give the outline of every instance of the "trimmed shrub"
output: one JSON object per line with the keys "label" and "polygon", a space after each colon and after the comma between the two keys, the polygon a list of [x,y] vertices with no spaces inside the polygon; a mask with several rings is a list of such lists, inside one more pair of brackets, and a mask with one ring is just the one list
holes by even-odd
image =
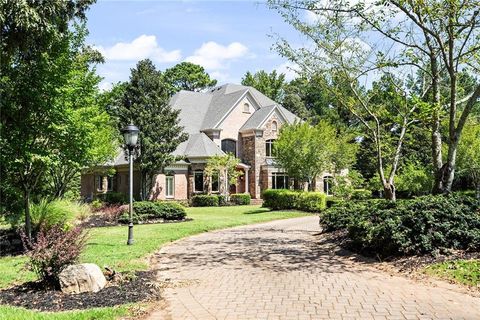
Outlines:
{"label": "trimmed shrub", "polygon": [[319,192],[309,192],[295,191],[284,189],[271,189],[263,191],[262,197],[264,201],[262,206],[270,208],[273,210],[296,209],[305,211],[314,212],[320,211],[326,208],[326,195]]}
{"label": "trimmed shrub", "polygon": [[309,212],[318,212],[324,210],[326,207],[326,195],[321,192],[300,192],[296,202],[296,209]]}
{"label": "trimmed shrub", "polygon": [[62,270],[67,266],[76,263],[86,243],[86,235],[80,226],[68,230],[64,228],[64,224],[59,223],[46,228],[42,226],[36,236],[35,241],[29,241],[24,232],[22,235],[22,240],[29,260],[27,264],[30,269],[35,272],[41,281],[48,285],[58,288],[59,286],[58,277]]}
{"label": "trimmed shrub", "polygon": [[228,205],[227,201],[226,196],[222,195],[217,195],[218,199],[219,206],[226,206]]}
{"label": "trimmed shrub", "polygon": [[263,207],[267,207],[273,210],[294,209],[296,208],[296,203],[299,196],[300,192],[296,191],[292,191],[287,189],[268,189],[263,192],[262,196],[263,200]]}
{"label": "trimmed shrub", "polygon": [[160,213],[159,217],[164,219],[167,220],[181,220],[185,218],[186,216],[186,211],[184,207],[178,203],[174,202],[154,202],[157,207],[156,214]]}
{"label": "trimmed shrub", "polygon": [[[150,220],[157,220],[161,219],[168,220],[180,220],[185,218],[186,214],[185,208],[179,204],[175,202],[166,202],[157,201],[153,202],[149,201],[142,201],[138,202],[134,202],[133,207],[134,211],[132,217],[133,223],[140,223],[147,222]],[[129,223],[129,217],[128,210],[123,210],[122,214],[118,220],[122,223]]]}
{"label": "trimmed shrub", "polygon": [[250,194],[233,194],[230,196],[230,200],[233,204],[238,205],[249,205],[251,201],[251,197]]}
{"label": "trimmed shrub", "polygon": [[192,197],[191,202],[193,207],[204,207],[215,206],[219,206],[219,201],[218,196],[214,195],[196,195]]}
{"label": "trimmed shrub", "polygon": [[408,200],[400,200],[393,202],[382,200],[374,200],[354,202],[347,202],[342,205],[335,206],[325,211],[320,218],[320,222],[327,231],[346,229],[353,249],[382,256],[420,254],[446,249],[480,250],[480,202],[473,197],[456,194],[446,196],[426,196]]}
{"label": "trimmed shrub", "polygon": [[354,200],[367,200],[372,198],[372,192],[371,190],[363,189],[356,189],[352,191],[351,199]]}

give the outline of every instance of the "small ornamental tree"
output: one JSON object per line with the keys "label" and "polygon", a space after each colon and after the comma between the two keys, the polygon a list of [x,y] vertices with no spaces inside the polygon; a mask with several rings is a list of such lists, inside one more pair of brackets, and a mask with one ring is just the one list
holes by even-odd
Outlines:
{"label": "small ornamental tree", "polygon": [[355,158],[356,149],[356,145],[347,140],[348,135],[339,135],[333,126],[324,121],[320,121],[315,127],[306,122],[289,125],[285,125],[281,128],[279,137],[274,146],[274,154],[280,166],[284,168],[290,177],[297,179],[303,184],[307,184],[310,189],[313,182],[320,173],[327,171],[336,172],[347,168]]}
{"label": "small ornamental tree", "polygon": [[[239,159],[230,154],[225,155],[216,155],[212,157],[208,160],[207,164],[204,170],[205,175],[208,179],[217,178],[218,176],[219,188],[219,193],[228,197],[229,186],[236,183],[238,178],[243,174],[241,171],[236,170],[239,163]],[[209,183],[209,194],[211,191],[211,183]]]}

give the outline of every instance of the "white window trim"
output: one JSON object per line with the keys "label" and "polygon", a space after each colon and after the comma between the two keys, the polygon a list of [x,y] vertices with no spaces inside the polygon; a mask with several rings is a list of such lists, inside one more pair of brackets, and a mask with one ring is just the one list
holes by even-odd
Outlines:
{"label": "white window trim", "polygon": [[[167,175],[165,178],[165,197],[169,199],[174,198],[175,194],[175,177],[172,175]],[[171,185],[171,194],[168,194],[168,180],[172,180]]]}
{"label": "white window trim", "polygon": [[95,177],[95,189],[98,191],[104,191],[103,186],[103,176],[97,175]]}

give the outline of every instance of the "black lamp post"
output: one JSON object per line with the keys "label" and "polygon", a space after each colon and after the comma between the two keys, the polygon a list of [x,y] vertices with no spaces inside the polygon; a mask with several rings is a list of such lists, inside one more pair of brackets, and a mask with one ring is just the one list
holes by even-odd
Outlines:
{"label": "black lamp post", "polygon": [[127,245],[133,244],[133,222],[132,218],[133,210],[133,151],[137,144],[139,131],[138,127],[132,124],[130,124],[123,128],[121,131],[124,137],[125,145],[127,146],[129,155],[129,217],[128,234],[128,238]]}

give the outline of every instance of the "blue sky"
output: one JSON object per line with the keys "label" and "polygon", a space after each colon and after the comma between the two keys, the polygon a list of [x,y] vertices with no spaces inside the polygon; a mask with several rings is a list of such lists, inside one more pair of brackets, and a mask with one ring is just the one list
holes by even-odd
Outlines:
{"label": "blue sky", "polygon": [[153,60],[159,69],[163,70],[182,61],[189,61],[203,65],[209,73],[221,83],[230,82],[239,82],[246,71],[255,71],[263,69],[269,71],[276,69],[287,74],[287,78],[292,78],[294,73],[286,67],[292,65],[270,48],[275,41],[267,35],[277,33],[298,44],[302,40],[294,29],[283,21],[277,12],[267,8],[265,4],[255,1],[180,1],[176,2],[158,1],[105,1],[99,0],[87,13],[90,35],[86,41],[101,51],[106,57],[106,63],[97,67],[100,75],[105,78],[101,85],[101,89],[108,89],[111,83],[128,80],[130,70],[139,59],[148,58]]}

